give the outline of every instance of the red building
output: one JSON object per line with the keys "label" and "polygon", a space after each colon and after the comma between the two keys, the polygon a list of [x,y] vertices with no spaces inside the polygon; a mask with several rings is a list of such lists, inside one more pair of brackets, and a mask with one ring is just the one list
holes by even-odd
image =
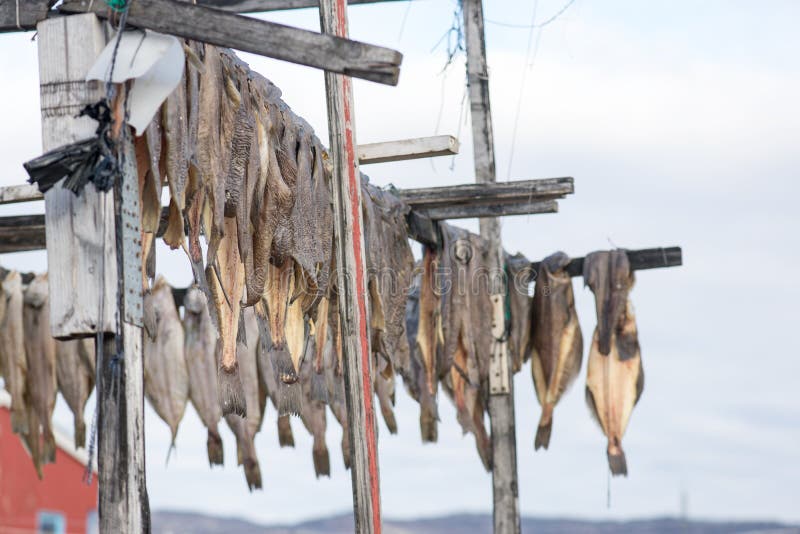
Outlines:
{"label": "red building", "polygon": [[96,476],[90,486],[82,481],[87,459],[85,451],[75,449],[71,438],[56,432],[56,462],[43,466],[43,480],[39,480],[31,459],[18,436],[11,431],[9,406],[11,400],[5,391],[0,390],[0,534],[44,533],[51,534],[85,534],[97,531],[97,503],[98,489]]}

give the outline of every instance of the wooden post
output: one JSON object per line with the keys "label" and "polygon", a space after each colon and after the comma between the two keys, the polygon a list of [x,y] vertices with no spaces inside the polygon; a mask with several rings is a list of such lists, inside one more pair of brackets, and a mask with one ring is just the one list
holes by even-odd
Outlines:
{"label": "wooden post", "polygon": [[[351,448],[351,469],[355,525],[355,532],[362,534],[381,534],[380,501],[375,412],[371,378],[371,358],[368,324],[366,261],[361,203],[361,187],[356,150],[352,82],[349,77],[326,71],[325,75],[330,143],[333,167],[333,198],[336,240],[336,257],[340,322],[342,328],[346,397]],[[346,0],[320,0],[320,13],[322,32],[344,38],[348,36]]]}
{"label": "wooden post", "polygon": [[[106,332],[115,332],[116,258],[114,240],[114,209],[112,193],[100,193],[90,184],[79,197],[57,185],[45,194],[46,245],[49,277],[51,333],[57,338],[83,337],[94,334],[99,328]],[[95,135],[96,122],[88,117],[74,118],[85,105],[99,100],[103,94],[101,83],[85,81],[87,72],[104,46],[106,40],[102,26],[93,14],[44,20],[37,25],[38,37],[43,146],[45,151]],[[101,306],[104,311],[103,318],[99,317]]]}
{"label": "wooden post", "polygon": [[[511,360],[508,356],[507,344],[504,340],[505,326],[504,307],[506,282],[504,276],[500,221],[494,218],[481,218],[480,223],[480,235],[488,241],[490,249],[489,264],[497,276],[492,276],[493,330],[495,341],[490,366],[490,387],[489,408],[492,442],[493,514],[495,534],[516,534],[520,533],[513,384],[511,369]],[[467,58],[467,80],[469,91],[473,138],[476,182],[496,182],[494,149],[490,107],[488,71],[485,48],[483,11],[481,0],[462,0]]]}
{"label": "wooden post", "polygon": [[[79,337],[104,332],[104,340],[97,348],[99,507],[100,533],[149,533],[149,509],[145,483],[143,401],[142,329],[127,322],[122,295],[126,268],[122,252],[132,244],[121,239],[122,224],[115,224],[121,215],[120,192],[123,184],[118,182],[115,193],[100,193],[89,183],[78,197],[57,185],[44,195],[52,334],[57,337]],[[104,29],[93,13],[45,20],[38,25],[43,133],[43,145],[46,150],[95,135],[96,122],[88,118],[73,118],[85,105],[99,100],[104,94],[101,84],[85,81],[86,74],[107,41]],[[138,189],[138,181],[132,144],[127,138],[123,183]]]}

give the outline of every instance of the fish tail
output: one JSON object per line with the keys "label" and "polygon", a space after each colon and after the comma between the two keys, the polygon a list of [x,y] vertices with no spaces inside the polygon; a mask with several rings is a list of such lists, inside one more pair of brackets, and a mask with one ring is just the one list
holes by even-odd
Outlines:
{"label": "fish tail", "polygon": [[294,448],[295,445],[293,435],[290,419],[288,415],[283,416],[279,416],[277,421],[279,442],[280,447],[290,447]]}
{"label": "fish tail", "polygon": [[618,440],[615,438],[609,441],[607,452],[608,461],[610,470],[613,476],[617,476],[622,475],[627,477],[627,466],[625,454]]}
{"label": "fish tail", "polygon": [[299,415],[302,408],[303,402],[302,387],[299,383],[289,384],[281,382],[278,388],[278,409],[279,415]]}
{"label": "fish tail", "polygon": [[83,448],[85,445],[85,436],[86,426],[81,415],[77,415],[74,419],[74,443],[76,448]]}
{"label": "fish tail", "polygon": [[217,431],[208,428],[207,443],[207,449],[209,464],[211,466],[224,464],[223,445],[221,437]]}
{"label": "fish tail", "polygon": [[317,373],[315,370],[311,376],[311,391],[310,395],[313,400],[320,401],[327,404],[328,402],[328,394],[325,374],[322,372]]}
{"label": "fish tail", "polygon": [[235,414],[245,418],[247,412],[243,386],[239,371],[238,363],[235,363],[232,369],[227,369],[221,366],[218,371],[218,387],[220,407],[223,415]]}
{"label": "fish tail", "polygon": [[17,409],[12,409],[11,414],[11,421],[12,431],[17,434],[21,435],[25,435],[29,433],[29,426],[27,417],[24,411]]}
{"label": "fish tail", "polygon": [[351,466],[351,450],[349,436],[349,430],[345,427],[343,434],[341,445],[343,457],[343,462],[346,470],[349,470]]}
{"label": "fish tail", "polygon": [[174,450],[177,454],[177,451],[175,441],[175,436],[173,433],[173,437],[169,447],[165,461],[165,467],[168,465],[171,455]]}
{"label": "fish tail", "polygon": [[388,404],[382,404],[381,409],[382,415],[385,423],[391,435],[397,434],[398,430],[397,422],[392,407]]}
{"label": "fish tail", "polygon": [[485,432],[479,432],[475,434],[476,448],[482,463],[487,472],[491,472],[492,468],[492,447],[491,442]]}
{"label": "fish tail", "polygon": [[545,404],[539,423],[535,439],[535,451],[541,448],[548,449],[552,428],[552,422],[553,404]]}
{"label": "fish tail", "polygon": [[433,410],[423,404],[420,416],[420,425],[422,440],[423,443],[434,443],[438,440],[437,417]]}
{"label": "fish tail", "polygon": [[47,463],[54,463],[56,455],[56,447],[54,434],[50,430],[46,430],[43,441],[42,456],[42,462],[46,464]]}
{"label": "fish tail", "polygon": [[244,461],[244,469],[246,481],[249,489],[252,493],[252,489],[262,489],[262,482],[259,463],[256,458],[247,457]]}
{"label": "fish tail", "polygon": [[285,384],[295,384],[299,379],[299,377],[292,361],[290,353],[284,342],[280,347],[273,347],[271,354],[273,365],[281,382]]}
{"label": "fish tail", "polygon": [[330,465],[329,452],[326,445],[323,441],[319,446],[315,445],[312,450],[312,454],[316,478],[320,478],[321,476],[330,477]]}

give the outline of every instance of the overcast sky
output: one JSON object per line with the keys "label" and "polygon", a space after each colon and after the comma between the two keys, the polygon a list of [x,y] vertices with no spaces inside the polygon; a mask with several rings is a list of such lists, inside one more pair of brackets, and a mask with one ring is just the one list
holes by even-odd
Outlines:
{"label": "overcast sky", "polygon": [[[800,522],[800,404],[797,335],[800,286],[793,274],[798,264],[800,136],[800,3],[791,1],[751,2],[728,0],[654,2],[577,0],[558,20],[534,33],[532,52],[526,61],[529,30],[496,24],[530,25],[535,2],[496,0],[486,2],[487,36],[498,180],[574,176],[576,194],[560,202],[560,214],[512,217],[502,221],[505,247],[537,260],[559,249],[576,256],[613,246],[636,248],[682,245],[685,266],[639,273],[631,297],[636,308],[647,385],[624,438],[630,477],[611,481],[611,508],[606,507],[607,469],[604,437],[590,418],[582,397],[586,370],[557,407],[550,451],[534,453],[532,444],[539,413],[528,366],[515,378],[521,510],[525,515],[609,518],[678,514],[681,490],[688,492],[690,516],[710,518],[773,518]],[[462,113],[465,75],[461,56],[443,73],[447,47],[433,48],[452,24],[455,1],[421,0],[350,8],[351,36],[400,50],[405,55],[397,88],[355,81],[358,142],[371,142],[442,133],[460,134],[462,150],[458,157],[363,167],[376,184],[403,187],[465,183],[474,180],[468,110]],[[270,407],[257,443],[265,490],[249,494],[236,460],[233,436],[225,429],[225,469],[208,470],[204,430],[192,408],[188,408],[177,438],[177,451],[166,466],[169,428],[147,408],[147,475],[151,506],[289,522],[351,509],[350,477],[341,464],[339,426],[329,417],[328,443],[333,471],[331,479],[314,480],[310,440],[295,420],[296,449],[278,449],[274,411]],[[491,509],[491,477],[483,471],[470,436],[463,437],[449,401],[442,397],[439,444],[421,445],[416,404],[399,388],[397,412],[400,434],[390,437],[381,420],[379,453],[383,512],[396,518]],[[28,35],[0,35],[0,183],[11,186],[26,179],[20,163],[41,153],[36,45]],[[321,71],[246,55],[245,60],[282,89],[285,101],[326,139],[324,87]],[[159,249],[158,267],[174,285],[186,285],[191,275],[185,256]],[[586,341],[595,324],[593,296],[575,279],[576,302]],[[0,261],[6,267],[44,271],[44,252],[5,255]],[[319,29],[315,9],[267,17],[291,25]],[[545,21],[564,5],[564,0],[539,0],[536,22]],[[523,72],[527,71],[513,161],[509,166],[514,121]],[[41,204],[3,207],[2,214],[42,211]],[[71,428],[70,416],[61,401],[55,418],[62,427]]]}

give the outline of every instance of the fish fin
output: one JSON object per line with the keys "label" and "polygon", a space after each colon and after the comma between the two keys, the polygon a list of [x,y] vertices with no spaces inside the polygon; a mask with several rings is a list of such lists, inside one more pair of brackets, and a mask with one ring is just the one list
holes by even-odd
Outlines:
{"label": "fish fin", "polygon": [[165,461],[165,467],[168,465],[171,455],[173,451],[177,452],[175,441],[175,436],[173,435],[172,441],[168,450],[167,455]]}
{"label": "fish fin", "polygon": [[311,388],[310,396],[312,400],[319,401],[328,404],[328,392],[325,374],[323,372],[319,372],[312,371],[310,384]]}
{"label": "fish fin", "polygon": [[243,386],[240,375],[238,363],[237,362],[231,371],[220,367],[218,371],[218,387],[220,407],[223,415],[235,414],[246,418],[247,409]]}
{"label": "fish fin", "polygon": [[216,465],[224,465],[223,444],[221,437],[218,432],[208,428],[207,449],[209,464],[210,467]]}
{"label": "fish fin", "polygon": [[553,405],[547,403],[544,408],[539,422],[534,445],[536,451],[540,448],[548,449],[552,428],[552,419]]}
{"label": "fish fin", "polygon": [[592,419],[602,428],[602,424],[600,420],[593,394],[588,386],[585,389],[585,399],[591,415]]}
{"label": "fish fin", "polygon": [[74,442],[76,449],[85,447],[85,434],[86,426],[83,420],[82,415],[77,415],[74,419]]}
{"label": "fish fin", "polygon": [[382,405],[381,410],[384,421],[391,435],[397,434],[398,430],[397,422],[391,405]]}
{"label": "fish fin", "polygon": [[281,383],[288,384],[295,384],[299,379],[292,360],[291,355],[285,343],[281,343],[281,347],[274,347],[271,351],[272,362]]}
{"label": "fish fin", "polygon": [[346,428],[342,439],[341,445],[343,458],[343,462],[346,470],[349,470],[351,466],[351,450],[348,432]]}
{"label": "fish fin", "polygon": [[279,442],[280,447],[290,447],[294,448],[295,445],[293,435],[290,418],[287,414],[286,416],[279,416],[277,421]]}
{"label": "fish fin", "polygon": [[487,472],[492,472],[492,446],[487,434],[484,432],[475,433],[476,450],[477,449],[479,456],[484,467]]}
{"label": "fish fin", "polygon": [[627,477],[627,466],[625,454],[620,444],[616,440],[609,442],[607,453],[609,467],[612,475],[617,476],[621,475]]}
{"label": "fish fin", "polygon": [[636,386],[636,395],[634,405],[638,404],[642,394],[644,386],[644,373],[642,364],[640,358],[639,367],[639,372],[637,377]]}
{"label": "fish fin", "polygon": [[301,411],[303,403],[302,386],[299,384],[289,384],[281,382],[278,388],[278,409],[279,415],[299,415]]}
{"label": "fish fin", "polygon": [[321,476],[330,477],[330,463],[328,447],[323,442],[320,447],[315,446],[312,450],[312,454],[316,478],[320,478]]}

